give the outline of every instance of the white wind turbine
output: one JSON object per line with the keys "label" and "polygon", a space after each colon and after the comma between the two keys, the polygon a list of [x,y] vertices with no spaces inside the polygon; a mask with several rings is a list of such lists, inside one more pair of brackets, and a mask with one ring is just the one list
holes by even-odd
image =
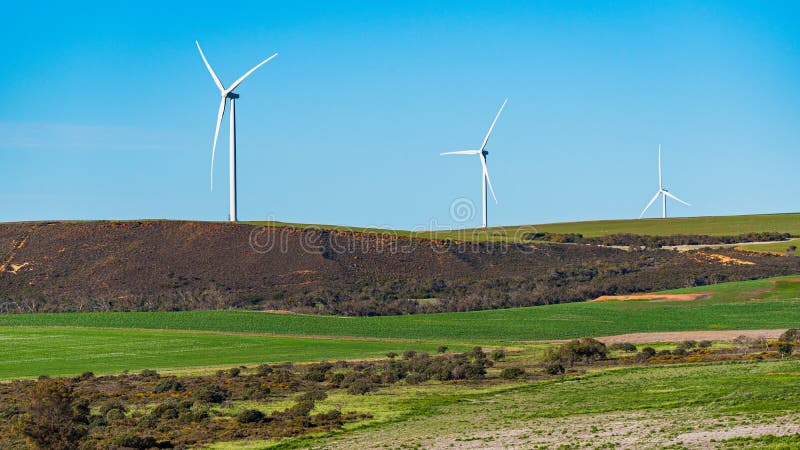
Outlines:
{"label": "white wind turbine", "polygon": [[649,208],[657,199],[660,195],[662,198],[662,218],[666,218],[666,198],[669,197],[688,206],[692,206],[690,204],[680,199],[668,191],[663,185],[662,179],[661,156],[661,146],[659,143],[658,158],[658,177],[659,189],[641,213],[639,217],[641,219]]}
{"label": "white wind turbine", "polygon": [[479,155],[482,168],[482,226],[486,229],[488,220],[487,209],[487,185],[496,203],[498,203],[489,177],[486,159],[489,152],[485,150],[487,144],[493,129],[506,104],[508,99],[506,98],[494,119],[487,133],[479,150],[471,150],[457,151],[441,153],[440,155],[451,155],[455,154],[464,155]]}
{"label": "white wind turbine", "polygon": [[196,45],[205,64],[213,80],[220,91],[222,97],[219,107],[212,149],[211,166],[211,189],[213,192],[213,172],[216,146],[219,130],[225,110],[226,102],[230,101],[230,150],[229,167],[230,173],[229,180],[230,184],[229,197],[230,208],[229,217],[230,221],[237,221],[236,170],[236,142],[235,99],[239,98],[239,95],[233,92],[247,77],[260,67],[278,55],[278,52],[264,60],[248,71],[233,83],[229,88],[225,89],[208,62],[200,46],[199,42],[196,41]]}

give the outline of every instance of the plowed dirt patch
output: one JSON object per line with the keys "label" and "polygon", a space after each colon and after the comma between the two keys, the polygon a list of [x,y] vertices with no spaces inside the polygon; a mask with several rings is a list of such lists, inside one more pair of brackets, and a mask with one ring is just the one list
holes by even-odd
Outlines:
{"label": "plowed dirt patch", "polygon": [[731,341],[740,336],[746,336],[752,338],[760,338],[777,339],[786,329],[768,329],[764,330],[707,330],[697,331],[673,332],[633,333],[595,338],[606,344],[629,342],[634,344],[660,342],[680,342],[686,340],[692,340]]}
{"label": "plowed dirt patch", "polygon": [[593,302],[612,301],[626,301],[639,300],[662,301],[685,301],[700,300],[709,298],[713,295],[709,293],[687,293],[685,294],[636,294],[612,296],[601,296],[589,301]]}

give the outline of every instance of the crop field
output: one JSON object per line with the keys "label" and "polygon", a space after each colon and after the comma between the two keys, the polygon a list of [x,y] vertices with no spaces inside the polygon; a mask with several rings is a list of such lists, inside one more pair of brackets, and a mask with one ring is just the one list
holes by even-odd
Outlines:
{"label": "crop field", "polygon": [[[51,376],[80,374],[86,370],[101,374],[148,369],[179,369],[201,367],[229,367],[241,364],[276,363],[289,361],[300,362],[327,359],[331,360],[380,357],[391,351],[401,352],[413,344],[403,341],[386,340],[293,338],[222,333],[113,329],[50,327],[0,327],[0,379],[31,377],[46,374]],[[427,351],[435,351],[437,344],[415,340],[412,347]]]}
{"label": "crop field", "polygon": [[534,232],[544,232],[564,234],[574,233],[589,237],[596,237],[617,234],[631,234],[657,236],[678,235],[708,235],[715,236],[736,235],[754,232],[776,232],[800,235],[800,213],[788,213],[784,214],[773,214],[652,219],[634,219],[570,222],[500,227],[492,227],[487,230],[479,229],[428,231],[414,232],[402,230],[391,230],[330,225],[316,225],[275,222],[244,222],[255,225],[290,226],[302,228],[312,228],[369,233],[383,233],[424,238],[488,241],[522,241],[526,234]]}
{"label": "crop field", "polygon": [[352,317],[282,314],[242,311],[217,311],[25,314],[0,316],[0,326],[132,328],[140,329],[188,330],[291,335],[407,339],[477,343],[563,339],[591,336],[603,336],[636,332],[785,328],[800,324],[800,277],[780,277],[771,279],[729,283],[670,291],[665,293],[707,293],[709,298],[687,301],[617,301],[572,303],[510,309],[452,313],[370,317]]}
{"label": "crop field", "polygon": [[613,301],[574,303],[515,309],[420,315],[371,317],[337,317],[234,311],[215,311],[104,313],[77,313],[6,315],[0,317],[0,378],[81,373],[86,370],[103,373],[145,369],[175,369],[269,362],[329,360],[377,357],[391,351],[400,352],[408,348],[429,352],[444,344],[455,350],[478,345],[528,345],[532,341],[604,336],[637,332],[769,329],[796,327],[800,322],[800,277],[783,277],[773,279],[734,283],[673,291],[668,293],[706,292],[708,298],[689,301]]}

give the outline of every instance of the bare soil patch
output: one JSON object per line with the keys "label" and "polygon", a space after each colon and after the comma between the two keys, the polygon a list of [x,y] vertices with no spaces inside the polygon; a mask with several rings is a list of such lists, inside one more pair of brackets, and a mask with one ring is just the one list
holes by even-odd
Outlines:
{"label": "bare soil patch", "polygon": [[687,301],[707,299],[713,295],[709,293],[688,293],[684,294],[637,294],[608,296],[608,295],[598,297],[589,301],[593,302],[612,301],[650,300],[651,301]]}
{"label": "bare soil patch", "polygon": [[607,344],[616,343],[628,342],[636,344],[641,343],[664,342],[678,342],[686,340],[701,340],[724,341],[730,341],[740,336],[746,336],[752,338],[759,338],[761,337],[775,339],[779,337],[786,329],[763,329],[761,330],[713,330],[670,332],[634,333],[601,337],[596,338],[600,341]]}
{"label": "bare soil patch", "polygon": [[755,265],[754,262],[720,254],[712,253],[699,252],[694,255],[702,260],[721,263],[727,265]]}

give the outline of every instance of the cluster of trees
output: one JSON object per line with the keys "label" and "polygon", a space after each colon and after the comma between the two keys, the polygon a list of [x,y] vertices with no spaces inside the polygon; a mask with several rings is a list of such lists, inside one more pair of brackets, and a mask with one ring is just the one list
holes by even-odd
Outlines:
{"label": "cluster of trees", "polygon": [[545,241],[559,243],[568,243],[609,246],[628,246],[634,248],[640,248],[657,249],[665,246],[698,245],[731,244],[749,242],[776,241],[786,240],[792,237],[790,233],[767,232],[752,232],[738,235],[721,236],[701,235],[679,235],[657,236],[629,234],[614,234],[598,237],[585,237],[581,234],[569,233],[565,234],[555,233],[532,233],[525,235],[524,239]]}
{"label": "cluster of trees", "polygon": [[[210,442],[256,438],[294,436],[337,429],[345,423],[370,417],[359,413],[344,413],[336,408],[315,413],[317,402],[325,399],[330,389],[343,389],[353,395],[364,395],[381,387],[396,383],[417,384],[428,380],[451,381],[484,379],[488,369],[507,355],[503,349],[486,352],[478,346],[465,353],[447,353],[447,347],[440,347],[437,355],[408,350],[399,355],[390,352],[384,360],[352,362],[325,362],[303,365],[283,364],[233,368],[204,376],[163,376],[150,369],[139,373],[97,377],[89,372],[71,378],[20,380],[0,385],[0,448],[23,448],[27,445],[39,449],[131,448],[135,449],[196,447]],[[252,407],[226,414],[238,402],[245,401],[249,404],[267,404],[294,398],[292,406],[269,413]],[[518,378],[526,376],[524,368],[504,367],[503,378]]]}

